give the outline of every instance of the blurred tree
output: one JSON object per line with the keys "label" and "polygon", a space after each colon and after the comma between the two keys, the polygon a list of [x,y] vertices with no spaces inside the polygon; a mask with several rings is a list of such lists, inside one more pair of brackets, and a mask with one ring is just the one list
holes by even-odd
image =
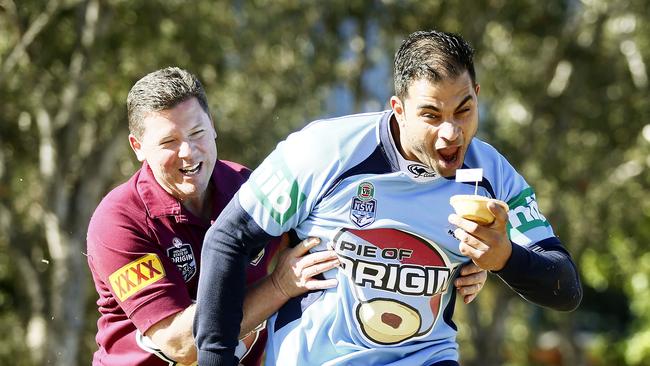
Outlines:
{"label": "blurred tree", "polygon": [[0,231],[0,320],[7,330],[0,337],[0,364],[87,364],[95,347],[96,298],[83,255],[87,220],[104,193],[138,168],[126,144],[125,94],[136,79],[157,68],[174,64],[194,71],[205,84],[217,128],[220,157],[254,166],[288,133],[321,116],[381,109],[392,93],[391,58],[402,39],[413,30],[433,28],[461,33],[475,46],[478,79],[481,84],[481,136],[504,152],[537,190],[540,206],[580,266],[586,290],[583,306],[574,314],[553,313],[526,303],[493,277],[475,304],[456,306],[463,365],[642,365],[650,363],[650,256],[646,250],[650,237],[650,201],[645,197],[650,181],[650,141],[648,75],[650,40],[650,5],[647,0],[518,1],[488,0],[467,4],[452,1],[342,0],[319,2],[288,0],[213,1],[35,0],[0,0]]}

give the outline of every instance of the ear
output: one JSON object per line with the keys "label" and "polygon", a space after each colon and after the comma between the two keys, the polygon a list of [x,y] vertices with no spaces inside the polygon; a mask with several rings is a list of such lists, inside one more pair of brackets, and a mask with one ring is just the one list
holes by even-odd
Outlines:
{"label": "ear", "polygon": [[401,100],[396,96],[392,96],[390,100],[390,104],[393,111],[396,117],[398,122],[403,120],[404,118],[404,107]]}
{"label": "ear", "polygon": [[478,96],[480,91],[480,84],[476,83],[475,86],[475,90],[476,96]]}
{"label": "ear", "polygon": [[213,137],[213,139],[217,139],[218,134],[217,133],[215,128],[214,125],[211,124],[211,128],[212,132],[211,130]]}
{"label": "ear", "polygon": [[210,131],[213,137],[213,139],[215,139],[217,138],[217,134],[215,125],[214,118],[210,115],[208,113],[208,117],[210,121],[210,125],[211,131]]}
{"label": "ear", "polygon": [[138,161],[143,162],[145,159],[144,153],[142,149],[142,145],[134,135],[130,134],[129,135],[129,142],[130,146],[135,153],[138,160]]}

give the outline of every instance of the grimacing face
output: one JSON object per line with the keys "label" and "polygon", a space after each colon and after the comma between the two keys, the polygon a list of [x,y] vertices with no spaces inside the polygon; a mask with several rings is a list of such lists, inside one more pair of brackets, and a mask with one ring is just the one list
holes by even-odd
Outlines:
{"label": "grimacing face", "polygon": [[455,78],[446,78],[439,82],[431,82],[425,79],[420,79],[412,82],[408,89],[408,96],[402,100],[395,96],[391,97],[391,104],[399,129],[396,141],[404,158],[421,163],[431,168],[444,177],[454,176],[457,169],[461,168],[469,145],[478,128],[478,96],[480,88],[478,84],[474,85],[468,73],[468,71]]}
{"label": "grimacing face", "polygon": [[148,113],[143,121],[144,133],[139,141],[135,136],[129,134],[129,142],[139,161],[147,161],[157,182],[161,185],[163,189],[182,202],[184,206],[191,210],[202,209],[205,196],[217,158],[216,133],[210,118],[201,107],[196,98],[191,98],[170,109]]}

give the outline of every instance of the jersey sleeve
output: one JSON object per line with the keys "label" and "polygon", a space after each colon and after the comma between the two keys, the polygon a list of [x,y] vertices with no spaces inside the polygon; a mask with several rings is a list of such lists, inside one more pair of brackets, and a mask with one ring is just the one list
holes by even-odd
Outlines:
{"label": "jersey sleeve", "polygon": [[315,165],[327,160],[321,158],[332,153],[325,145],[314,140],[313,134],[301,133],[296,133],[291,135],[272,152],[253,173],[248,181],[242,186],[239,196],[240,205],[252,218],[255,222],[269,234],[273,236],[277,236],[299,225],[309,214],[323,187],[327,185],[327,181],[334,175],[329,173],[337,168],[330,166],[319,166]]}
{"label": "jersey sleeve", "polygon": [[512,253],[504,268],[495,273],[514,290],[524,298],[539,305],[563,311],[575,310],[582,300],[582,288],[577,268],[569,253],[556,236],[549,222],[540,211],[534,191],[523,178],[503,157],[501,167],[502,184],[499,199],[507,202],[509,207],[507,231],[512,244]]}
{"label": "jersey sleeve", "polygon": [[536,195],[533,189],[517,171],[506,160],[502,158],[500,162],[501,175],[502,179],[501,186],[497,198],[506,202],[509,206],[507,231],[511,241],[516,244],[526,246],[554,237],[556,237],[550,224],[541,212],[537,203]]}
{"label": "jersey sleeve", "polygon": [[88,260],[98,290],[109,299],[114,299],[129,318],[142,333],[161,320],[188,307],[192,301],[186,289],[184,280],[168,257],[161,251],[154,238],[150,237],[124,213],[98,211],[93,217],[89,225],[87,238]]}

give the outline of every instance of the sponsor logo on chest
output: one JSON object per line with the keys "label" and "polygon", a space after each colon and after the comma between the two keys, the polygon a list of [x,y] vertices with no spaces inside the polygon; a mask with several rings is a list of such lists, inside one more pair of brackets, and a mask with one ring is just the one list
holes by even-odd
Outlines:
{"label": "sponsor logo on chest", "polygon": [[197,268],[194,254],[191,244],[183,243],[181,239],[174,237],[172,241],[172,247],[167,249],[167,254],[170,259],[176,266],[181,273],[185,282],[189,281],[195,274]]}
{"label": "sponsor logo on chest", "polygon": [[416,338],[426,337],[430,333],[440,316],[442,307],[442,297],[455,275],[456,265],[452,265],[448,257],[435,243],[410,233],[395,229],[380,228],[363,230],[351,229],[340,229],[333,239],[333,244],[341,262],[343,272],[349,280],[348,284],[355,298],[354,318],[357,327],[368,341],[381,345],[393,345]]}

